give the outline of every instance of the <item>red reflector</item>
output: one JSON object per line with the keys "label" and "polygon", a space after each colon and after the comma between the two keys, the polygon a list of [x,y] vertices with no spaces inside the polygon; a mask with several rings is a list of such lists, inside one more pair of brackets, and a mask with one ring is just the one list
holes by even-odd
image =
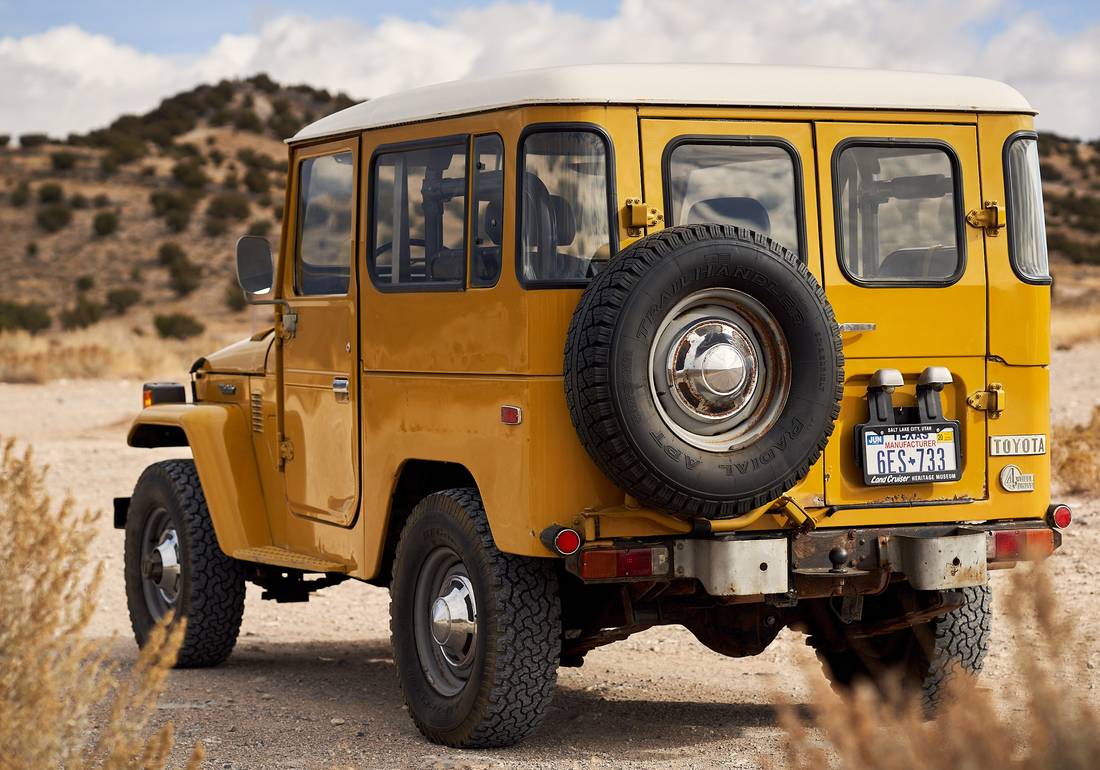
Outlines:
{"label": "red reflector", "polygon": [[509,405],[502,405],[500,411],[502,424],[511,425],[519,425],[522,421],[522,412],[521,407]]}
{"label": "red reflector", "polygon": [[580,576],[587,580],[631,577],[644,577],[668,574],[669,568],[668,549],[664,545],[650,548],[624,549],[590,549],[583,552],[580,567]]}
{"label": "red reflector", "polygon": [[1053,507],[1049,517],[1052,525],[1059,529],[1064,529],[1068,527],[1072,520],[1072,516],[1071,509],[1062,503]]}
{"label": "red reflector", "polygon": [[995,560],[1035,560],[1047,557],[1054,551],[1053,532],[1048,529],[1028,529],[1026,530],[1010,530],[998,531],[994,532]]}
{"label": "red reflector", "polygon": [[618,551],[603,549],[594,549],[583,552],[581,562],[580,571],[582,579],[599,579],[614,578],[618,576]]}
{"label": "red reflector", "polygon": [[554,540],[554,544],[555,548],[560,554],[568,556],[576,552],[581,547],[581,537],[576,531],[569,529],[563,529],[559,531]]}

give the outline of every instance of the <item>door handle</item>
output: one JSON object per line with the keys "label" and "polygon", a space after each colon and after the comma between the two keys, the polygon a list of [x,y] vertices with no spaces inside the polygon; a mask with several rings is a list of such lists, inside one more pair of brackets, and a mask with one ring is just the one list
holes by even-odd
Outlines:
{"label": "door handle", "polygon": [[349,381],[348,377],[338,376],[333,378],[332,387],[336,400],[340,402],[344,402],[349,401],[350,397],[349,385]]}

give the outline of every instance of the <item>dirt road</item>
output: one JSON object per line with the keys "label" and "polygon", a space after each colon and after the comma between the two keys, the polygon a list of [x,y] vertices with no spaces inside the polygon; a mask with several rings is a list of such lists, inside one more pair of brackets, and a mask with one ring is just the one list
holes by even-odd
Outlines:
{"label": "dirt road", "polygon": [[[582,669],[563,669],[549,717],[536,735],[516,748],[485,752],[456,752],[425,743],[406,715],[396,683],[388,642],[388,596],[384,590],[347,582],[315,596],[308,604],[279,605],[260,600],[259,590],[250,586],[241,638],[232,659],[217,669],[174,672],[160,706],[163,718],[175,720],[180,758],[197,739],[205,743],[209,768],[313,768],[317,767],[414,768],[756,768],[780,751],[784,741],[773,707],[777,702],[804,703],[808,696],[807,678],[822,676],[800,635],[786,630],[762,656],[736,661],[704,649],[681,627],[655,629],[591,653]],[[50,464],[50,488],[58,497],[70,490],[79,506],[103,509],[97,549],[108,567],[91,633],[108,639],[114,658],[127,664],[135,658],[121,579],[122,536],[109,525],[110,498],[128,494],[143,467],[152,461],[186,453],[129,449],[123,444],[127,425],[138,407],[140,383],[119,381],[71,381],[38,386],[0,385],[0,435],[33,444],[39,461]],[[1100,543],[1100,523],[1093,500],[1071,499],[1076,519],[1052,565],[1067,610],[1078,612],[1079,654],[1100,669],[1100,605],[1095,554]],[[1053,400],[1057,419],[1064,420],[1100,400],[1095,391],[1080,384],[1100,369],[1100,343],[1055,355]],[[1013,686],[1012,645],[995,621],[993,649],[981,684],[986,687]],[[993,575],[995,592],[1006,585],[1004,573]]]}

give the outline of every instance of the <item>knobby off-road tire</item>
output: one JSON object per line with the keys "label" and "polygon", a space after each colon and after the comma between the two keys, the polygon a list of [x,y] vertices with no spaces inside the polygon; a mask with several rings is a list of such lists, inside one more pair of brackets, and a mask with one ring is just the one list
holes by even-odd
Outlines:
{"label": "knobby off-road tire", "polygon": [[[198,475],[192,460],[170,460],[151,465],[142,473],[132,497],[126,520],[124,566],[127,599],[132,628],[139,645],[144,645],[153,627],[170,610],[186,620],[185,636],[177,658],[176,667],[208,667],[224,662],[234,648],[243,615],[245,592],[245,579],[241,564],[225,555],[219,547]],[[156,563],[143,575],[142,561],[159,542],[163,550],[152,559]],[[164,569],[174,558],[178,568],[178,578],[174,581],[164,579]]]}
{"label": "knobby off-road tire", "polygon": [[565,353],[564,380],[568,409],[582,443],[594,461],[612,481],[644,504],[674,513],[715,518],[739,515],[775,499],[802,479],[823,451],[837,418],[843,380],[843,355],[836,319],[821,287],[794,253],[756,232],[732,226],[694,225],[669,228],[637,241],[621,253],[590,283],[572,317]]}
{"label": "knobby off-road tire", "polygon": [[[391,583],[391,639],[399,682],[410,713],[419,730],[431,741],[463,749],[509,746],[527,735],[540,723],[553,694],[562,641],[557,579],[551,561],[501,553],[494,545],[481,500],[476,488],[446,490],[423,499],[411,513],[398,542]],[[445,652],[432,633],[432,613],[443,595],[464,601],[451,604],[450,618],[468,611],[473,618],[473,636],[452,637],[465,643]]]}
{"label": "knobby off-road tire", "polygon": [[844,650],[832,649],[822,636],[812,633],[808,641],[815,649],[827,675],[836,690],[845,690],[861,679],[868,680],[887,693],[884,684],[900,674],[902,685],[919,694],[925,713],[931,717],[941,705],[952,680],[961,674],[977,675],[982,670],[990,640],[992,591],[989,584],[958,589],[964,599],[961,606],[924,624],[877,637],[850,641]]}

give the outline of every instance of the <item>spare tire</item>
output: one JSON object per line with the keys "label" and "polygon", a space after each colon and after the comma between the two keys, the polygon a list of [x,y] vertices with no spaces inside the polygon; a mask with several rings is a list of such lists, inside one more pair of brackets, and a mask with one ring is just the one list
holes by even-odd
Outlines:
{"label": "spare tire", "polygon": [[803,478],[822,452],[838,416],[843,377],[843,357],[836,319],[821,287],[795,254],[756,232],[732,226],[692,225],[669,228],[637,241],[621,253],[588,286],[572,317],[565,350],[564,377],[568,408],[581,441],[597,465],[618,486],[644,504],[676,514],[717,518],[739,515],[775,499]]}

